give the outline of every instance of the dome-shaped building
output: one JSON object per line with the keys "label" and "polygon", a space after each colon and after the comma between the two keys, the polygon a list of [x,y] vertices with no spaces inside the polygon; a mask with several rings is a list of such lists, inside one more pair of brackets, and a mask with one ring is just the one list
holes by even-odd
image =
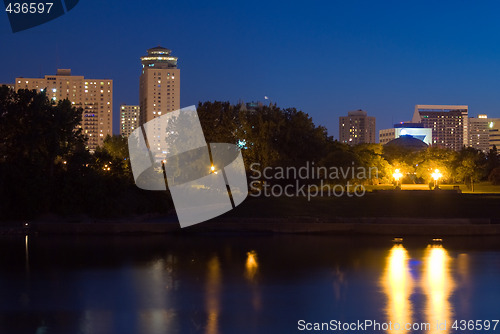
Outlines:
{"label": "dome-shaped building", "polygon": [[392,140],[388,142],[383,146],[386,147],[396,147],[410,150],[414,151],[418,151],[426,149],[428,146],[425,142],[410,135],[403,135],[398,138]]}

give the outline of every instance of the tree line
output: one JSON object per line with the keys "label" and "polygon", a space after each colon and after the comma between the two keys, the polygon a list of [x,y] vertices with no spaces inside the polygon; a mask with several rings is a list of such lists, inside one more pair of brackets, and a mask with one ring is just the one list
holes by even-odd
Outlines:
{"label": "tree line", "polygon": [[0,219],[23,219],[46,215],[109,217],[156,212],[167,212],[172,206],[168,193],[143,191],[135,186],[131,174],[128,159],[127,139],[117,136],[106,138],[104,145],[91,154],[86,148],[86,138],[80,126],[82,119],[82,108],[76,108],[66,99],[55,104],[42,92],[26,90],[13,91],[3,85],[0,89]]}
{"label": "tree line", "polygon": [[[169,212],[173,207],[169,192],[144,191],[136,187],[132,176],[128,154],[127,139],[120,136],[108,136],[101,147],[92,154],[85,148],[86,138],[80,126],[82,119],[82,110],[71,105],[67,99],[54,104],[43,92],[25,90],[13,91],[3,85],[0,89],[0,207],[1,219],[17,219],[50,214],[76,216],[83,215],[98,217],[125,216],[155,212]],[[432,147],[416,152],[398,148],[389,149],[378,144],[365,144],[350,146],[339,142],[329,135],[325,127],[316,125],[308,114],[294,108],[280,108],[275,105],[262,106],[248,110],[241,105],[217,101],[199,103],[197,109],[207,143],[223,142],[236,144],[241,148],[248,173],[252,173],[249,166],[255,163],[262,167],[301,167],[307,162],[326,167],[377,167],[378,176],[369,180],[343,180],[361,183],[390,183],[395,168],[399,168],[406,178],[406,182],[424,183],[430,180],[430,171],[439,167],[445,182],[461,182],[468,183],[489,179],[496,184],[500,183],[500,165],[496,148],[485,154],[469,147],[457,152]]]}
{"label": "tree line", "polygon": [[470,185],[474,182],[489,180],[495,184],[500,184],[500,161],[495,146],[487,154],[470,147],[464,147],[461,151],[457,152],[433,146],[420,150],[395,146],[384,146],[380,144],[362,144],[351,146],[340,142],[329,136],[325,127],[315,125],[309,115],[294,108],[281,109],[275,105],[263,106],[247,111],[240,105],[232,105],[228,102],[206,102],[198,104],[198,113],[208,142],[230,142],[241,146],[247,172],[251,163],[257,163],[262,167],[302,167],[308,162],[320,167],[330,167],[347,168],[351,166],[369,168],[376,167],[379,175],[370,179],[348,179],[356,183],[385,184],[393,182],[393,174],[396,168],[404,175],[403,182],[414,183],[428,183],[432,181],[431,173],[437,169],[443,174],[442,182],[463,183]]}

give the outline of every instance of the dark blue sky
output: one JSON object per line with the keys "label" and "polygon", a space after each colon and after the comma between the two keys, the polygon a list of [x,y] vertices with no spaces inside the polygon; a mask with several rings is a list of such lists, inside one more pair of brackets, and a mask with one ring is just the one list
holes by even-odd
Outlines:
{"label": "dark blue sky", "polygon": [[[481,112],[500,118],[500,6],[497,2],[433,1],[341,1],[226,1],[136,1],[80,0],[78,6],[60,18],[38,27],[12,34],[6,13],[0,14],[0,82],[13,82],[16,76],[34,77],[55,73],[56,68],[71,68],[74,74],[94,78],[110,78],[114,80],[115,113],[120,103],[138,104],[138,83],[141,67],[139,59],[150,47],[161,45],[171,49],[178,58],[181,75],[181,107],[207,100],[263,100],[266,95],[283,107],[295,107],[309,113],[316,123],[326,126],[337,139],[338,117],[350,110],[361,108],[377,118],[377,129],[392,127],[393,122],[410,120],[415,104],[468,104],[471,116]],[[118,120],[115,116],[114,130],[118,130]]]}

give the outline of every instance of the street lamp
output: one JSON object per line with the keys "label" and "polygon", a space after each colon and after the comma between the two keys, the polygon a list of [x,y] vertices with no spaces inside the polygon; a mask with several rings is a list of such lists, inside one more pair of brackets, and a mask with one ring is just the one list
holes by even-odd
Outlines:
{"label": "street lamp", "polygon": [[399,186],[399,181],[402,176],[402,174],[399,169],[396,169],[394,173],[393,172],[393,176],[396,182],[396,188],[400,187]]}
{"label": "street lamp", "polygon": [[431,174],[431,175],[433,178],[435,182],[434,181],[434,185],[435,189],[438,189],[438,181],[442,176],[442,175],[439,171],[438,169],[435,169],[434,173]]}

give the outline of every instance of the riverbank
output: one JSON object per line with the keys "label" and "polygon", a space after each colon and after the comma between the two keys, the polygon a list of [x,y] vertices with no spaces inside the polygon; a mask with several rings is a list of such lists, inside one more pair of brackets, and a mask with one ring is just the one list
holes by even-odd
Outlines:
{"label": "riverbank", "polygon": [[171,217],[165,217],[165,222],[116,222],[102,221],[73,223],[61,222],[36,222],[12,224],[2,227],[1,234],[58,234],[69,235],[73,234],[90,235],[136,235],[140,234],[195,233],[291,233],[354,234],[403,236],[418,235],[426,235],[435,237],[469,235],[500,235],[500,224],[488,219],[458,219],[381,217],[377,218],[337,218],[326,221],[311,217],[289,218],[261,218],[217,219],[181,229],[177,222],[171,221]]}
{"label": "riverbank", "polygon": [[3,223],[0,228],[0,234],[98,234],[110,235],[145,234],[226,232],[235,233],[302,233],[357,234],[402,236],[415,235],[427,235],[435,237],[458,235],[500,235],[500,195],[461,194],[454,192],[410,191],[393,191],[395,192],[371,193],[359,198],[354,197],[332,198],[324,197],[314,198],[309,201],[305,198],[249,198],[233,210],[219,217],[187,228],[181,229],[174,214],[168,215],[151,215],[103,220],[81,217],[69,219],[58,217],[48,217],[31,221],[21,222]]}

